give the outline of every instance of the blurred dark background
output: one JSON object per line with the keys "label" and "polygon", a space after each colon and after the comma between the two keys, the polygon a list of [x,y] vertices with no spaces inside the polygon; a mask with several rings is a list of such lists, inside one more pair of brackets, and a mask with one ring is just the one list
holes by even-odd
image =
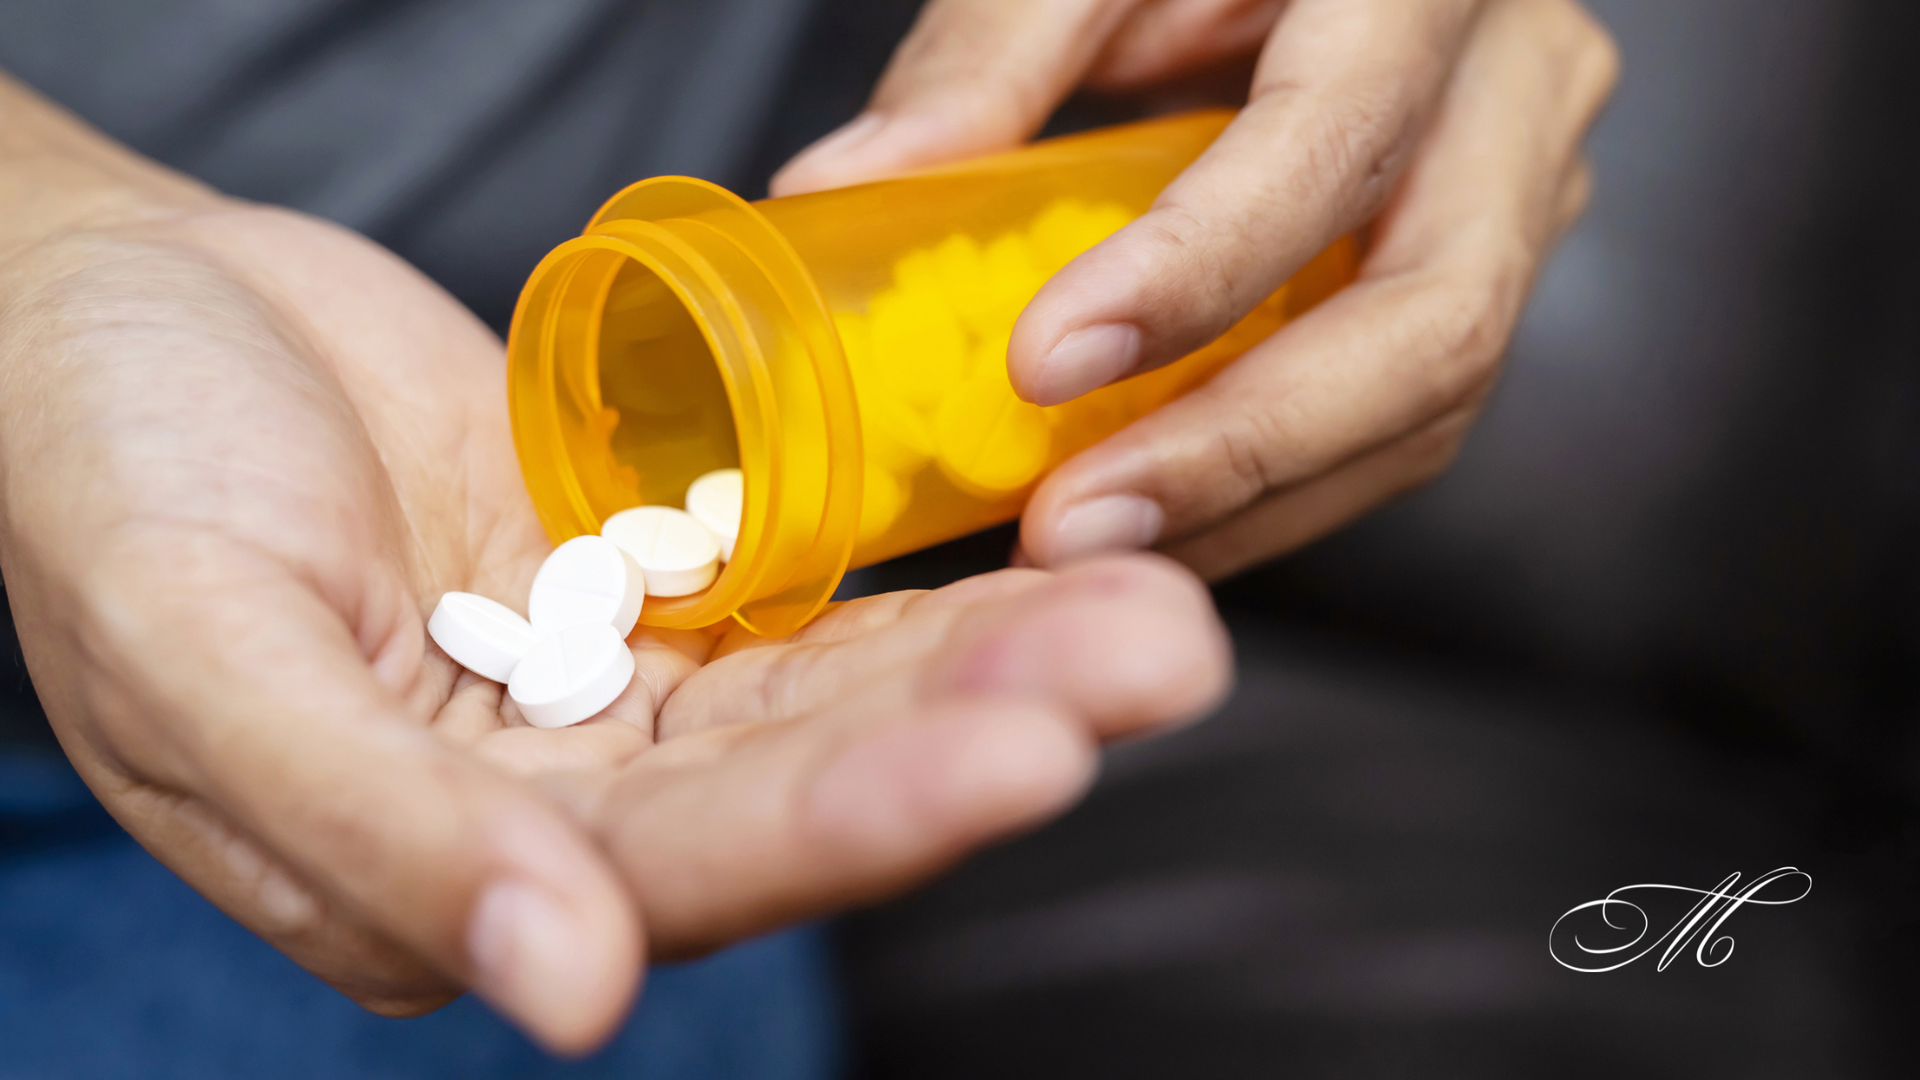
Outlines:
{"label": "blurred dark background", "polygon": [[[1915,801],[1920,589],[1920,331],[1911,317],[1919,97],[1910,72],[1920,9],[1897,0],[1590,0],[1624,49],[1625,78],[1593,141],[1596,201],[1540,280],[1495,399],[1452,474],[1315,548],[1218,587],[1240,653],[1240,688],[1219,716],[1187,733],[1115,749],[1094,796],[1059,823],[982,857],[916,896],[843,920],[838,935],[862,1075],[891,1077],[1889,1076],[1909,1073],[1920,929]],[[913,6],[875,1],[464,3],[470,24],[513,39],[473,66],[458,35],[430,29],[443,3],[12,0],[0,16],[0,63],[136,146],[235,192],[325,212],[394,245],[499,326],[526,268],[627,178],[690,171],[754,193],[785,156],[854,113]],[[1812,874],[1813,894],[1791,907],[1744,909],[1727,926],[1739,947],[1726,964],[1573,974],[1548,957],[1547,930],[1565,910],[1633,881],[1706,886],[1786,864]],[[863,573],[859,589],[929,585],[1000,564],[1011,542],[1002,530]],[[8,740],[46,740],[17,665]],[[1060,126],[1125,113],[1127,103],[1080,102]],[[233,32],[181,35],[182,8],[192,18]]]}
{"label": "blurred dark background", "polygon": [[[1216,589],[1236,633],[1242,681],[1224,713],[1189,733],[1117,750],[1095,796],[1057,825],[988,855],[916,897],[848,921],[843,930],[873,1077],[1059,1076],[1780,1077],[1909,1075],[1920,929],[1914,813],[1916,691],[1920,691],[1920,341],[1915,324],[1915,138],[1920,129],[1911,53],[1920,15],[1913,4],[1799,0],[1594,0],[1625,54],[1622,86],[1591,141],[1597,196],[1544,275],[1512,348],[1504,382],[1454,470],[1431,488],[1306,551]],[[1811,872],[1815,891],[1795,906],[1744,911],[1728,924],[1739,948],[1723,967],[1635,965],[1603,976],[1564,971],[1547,956],[1547,930],[1564,910],[1633,881],[1705,886],[1787,865]],[[881,570],[878,585],[940,579],[1005,552],[999,535]]]}

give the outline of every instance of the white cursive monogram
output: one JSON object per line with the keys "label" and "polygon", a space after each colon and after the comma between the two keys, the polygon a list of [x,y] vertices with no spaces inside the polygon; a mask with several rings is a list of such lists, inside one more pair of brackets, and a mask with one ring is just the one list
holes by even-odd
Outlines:
{"label": "white cursive monogram", "polygon": [[[1776,906],[1794,903],[1811,893],[1812,876],[1794,867],[1782,867],[1762,876],[1737,892],[1732,891],[1743,875],[1735,871],[1711,890],[1660,884],[1636,884],[1615,889],[1604,898],[1580,904],[1557,919],[1549,935],[1549,952],[1559,964],[1577,972],[1600,973],[1622,968],[1666,944],[1656,968],[1663,972],[1691,939],[1699,938],[1694,954],[1701,967],[1717,967],[1730,957],[1735,946],[1731,935],[1717,935],[1720,927],[1745,903]],[[1699,901],[1662,936],[1622,959],[1613,959],[1642,943],[1651,924],[1645,909],[1622,896],[1640,890],[1661,890],[1699,895]],[[1583,942],[1574,928],[1568,928],[1573,946],[1579,950],[1573,963],[1562,955],[1561,926],[1579,914],[1597,908],[1600,922],[1615,934],[1633,933],[1630,941],[1601,948]],[[1795,896],[1772,899],[1758,898],[1760,891],[1786,879],[1798,879],[1802,886]]]}

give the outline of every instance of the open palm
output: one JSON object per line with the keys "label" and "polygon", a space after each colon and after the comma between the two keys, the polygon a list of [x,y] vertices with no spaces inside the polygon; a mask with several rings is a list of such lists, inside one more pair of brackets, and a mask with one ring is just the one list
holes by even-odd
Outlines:
{"label": "open palm", "polygon": [[1055,812],[1085,787],[1098,741],[1200,713],[1224,687],[1227,649],[1202,589],[1183,572],[1148,556],[1092,561],[1062,572],[1003,571],[931,593],[895,594],[844,604],[790,640],[769,643],[740,631],[635,633],[636,680],[605,713],[572,729],[528,728],[496,685],[460,671],[425,638],[423,613],[447,590],[476,591],[518,606],[548,546],[522,486],[506,420],[502,347],[465,310],[399,260],[352,234],[287,212],[223,204],[163,223],[68,235],[0,265],[0,558],[36,685],[68,753],[110,810],[155,854],[236,918],[372,1009],[416,1013],[472,985],[553,1047],[578,1051],[604,1038],[629,1005],[647,956],[680,955],[901,889],[994,837]]}

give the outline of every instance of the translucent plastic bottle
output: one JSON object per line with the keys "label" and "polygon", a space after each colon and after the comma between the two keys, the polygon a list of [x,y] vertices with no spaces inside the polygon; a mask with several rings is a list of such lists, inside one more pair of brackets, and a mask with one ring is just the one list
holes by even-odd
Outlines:
{"label": "translucent plastic bottle", "polygon": [[1055,270],[1147,209],[1158,193],[1216,137],[1233,114],[1215,110],[1052,139],[1001,155],[877,183],[751,204],[705,181],[670,176],[639,182],[612,198],[581,236],[556,248],[531,274],[509,334],[510,406],[519,458],[537,511],[554,542],[597,531],[607,516],[636,504],[680,505],[689,482],[714,468],[741,467],[746,501],[734,555],[710,590],[692,597],[647,600],[640,621],[662,627],[706,626],[733,617],[762,634],[790,633],[819,612],[846,571],[1014,518],[1039,480],[1061,461],[1188,389],[1354,276],[1353,242],[1340,240],[1214,344],[1170,366],[1056,407],[1037,408],[1014,397],[1005,369],[1007,338],[1019,311]]}

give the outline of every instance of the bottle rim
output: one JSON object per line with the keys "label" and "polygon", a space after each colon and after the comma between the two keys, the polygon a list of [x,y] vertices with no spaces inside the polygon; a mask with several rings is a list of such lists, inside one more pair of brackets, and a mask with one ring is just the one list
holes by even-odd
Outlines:
{"label": "bottle rim", "polygon": [[[594,449],[571,450],[564,408],[591,415],[602,410],[598,397],[598,345],[606,295],[618,270],[633,262],[659,278],[696,324],[727,391],[745,484],[741,530],[732,557],[708,591],[687,598],[647,598],[639,622],[662,628],[703,628],[732,618],[759,635],[782,636],[808,623],[832,598],[854,551],[862,495],[863,467],[858,408],[843,348],[820,289],[791,245],[753,205],[715,184],[689,177],[656,177],[631,185],[607,201],[580,236],[555,248],[529,275],[508,338],[509,408],[519,461],[542,524],[554,544],[600,529],[601,523],[578,472],[609,463],[577,460]],[[805,456],[825,454],[825,489],[813,494],[786,480]],[[826,446],[802,446],[782,434],[803,429],[795,408],[818,415]],[[771,365],[803,363],[811,379],[777,379]]]}

